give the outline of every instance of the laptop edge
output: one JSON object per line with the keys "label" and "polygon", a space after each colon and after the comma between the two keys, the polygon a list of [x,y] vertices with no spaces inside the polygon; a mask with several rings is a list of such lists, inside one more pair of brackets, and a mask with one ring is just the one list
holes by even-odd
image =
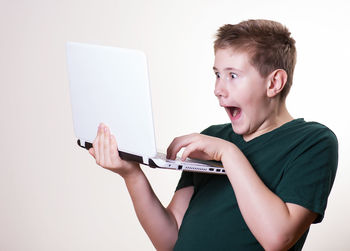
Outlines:
{"label": "laptop edge", "polygon": [[[190,162],[186,162],[170,160],[166,161],[158,158],[146,157],[141,156],[121,151],[118,151],[120,157],[124,160],[137,162],[137,163],[149,166],[153,168],[159,168],[177,170],[181,170],[185,171],[206,173],[219,174],[225,174],[225,170],[220,162],[209,161],[205,161],[190,159]],[[93,147],[92,143],[88,142],[82,142],[79,138],[76,143],[81,147],[87,150]]]}

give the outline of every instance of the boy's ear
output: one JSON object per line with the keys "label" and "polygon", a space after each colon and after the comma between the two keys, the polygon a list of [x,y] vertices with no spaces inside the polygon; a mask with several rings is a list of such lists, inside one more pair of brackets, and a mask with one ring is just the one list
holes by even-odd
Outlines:
{"label": "boy's ear", "polygon": [[280,93],[283,89],[287,81],[288,76],[285,70],[281,69],[274,70],[268,77],[267,95],[269,97],[274,97]]}

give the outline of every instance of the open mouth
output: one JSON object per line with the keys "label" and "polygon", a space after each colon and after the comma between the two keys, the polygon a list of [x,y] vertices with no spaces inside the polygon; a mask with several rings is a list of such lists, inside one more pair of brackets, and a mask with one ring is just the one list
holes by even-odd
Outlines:
{"label": "open mouth", "polygon": [[226,107],[226,109],[231,118],[232,119],[234,120],[239,118],[241,114],[241,108],[237,107]]}

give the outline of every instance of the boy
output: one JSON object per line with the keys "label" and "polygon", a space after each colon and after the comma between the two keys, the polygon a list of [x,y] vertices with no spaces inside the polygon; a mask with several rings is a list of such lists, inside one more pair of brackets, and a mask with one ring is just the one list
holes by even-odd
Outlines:
{"label": "boy", "polygon": [[193,134],[175,138],[168,148],[168,158],[174,159],[180,149],[184,148],[182,159],[189,157],[201,159],[221,161],[228,176],[183,172],[175,193],[168,207],[163,207],[157,198],[138,164],[121,160],[118,155],[116,140],[105,125],[101,124],[96,138],[89,152],[94,156],[98,164],[121,175],[124,179],[140,222],[157,250],[301,250],[306,238],[311,223],[317,223],[322,221],[328,198],[336,173],[338,153],[336,136],[326,127],[314,122],[306,122],[302,119],[293,119],[286,108],[285,100],[291,86],[296,57],[295,42],[287,28],[276,22],[265,20],[248,20],[235,25],[225,25],[219,29],[214,45],[215,53],[214,72],[216,76],[216,81],[214,93],[231,120],[231,124],[218,125],[209,127],[200,134]]}

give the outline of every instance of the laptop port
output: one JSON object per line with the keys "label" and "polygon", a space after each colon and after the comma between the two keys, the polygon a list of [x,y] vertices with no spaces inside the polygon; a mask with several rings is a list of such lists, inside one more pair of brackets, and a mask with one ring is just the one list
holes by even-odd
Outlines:
{"label": "laptop port", "polygon": [[182,170],[183,166],[182,165],[178,165],[178,170]]}
{"label": "laptop port", "polygon": [[209,171],[214,171],[214,168],[209,168]]}
{"label": "laptop port", "polygon": [[216,172],[221,172],[221,169],[216,169]]}

